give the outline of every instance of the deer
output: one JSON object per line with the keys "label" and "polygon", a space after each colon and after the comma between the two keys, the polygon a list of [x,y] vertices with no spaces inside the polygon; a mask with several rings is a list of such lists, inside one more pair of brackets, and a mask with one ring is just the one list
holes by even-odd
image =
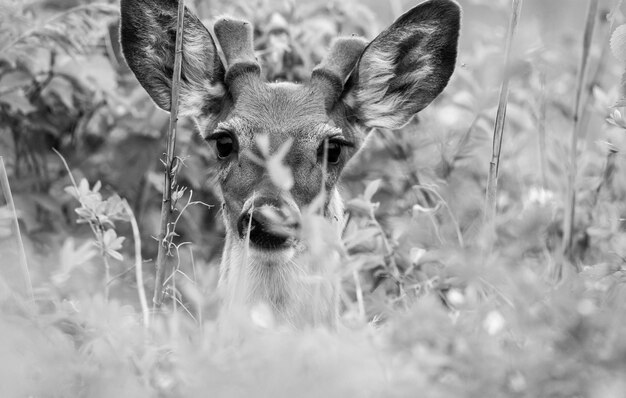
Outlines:
{"label": "deer", "polygon": [[[213,25],[214,38],[202,22],[189,9],[185,9],[179,108],[179,115],[192,118],[205,141],[214,149],[218,165],[216,185],[221,201],[221,213],[225,227],[225,240],[219,272],[219,283],[224,309],[249,308],[261,303],[271,309],[276,322],[295,328],[323,325],[336,328],[339,316],[338,283],[315,276],[325,275],[324,264],[310,265],[303,262],[307,247],[298,236],[303,209],[323,194],[320,213],[337,231],[344,222],[344,206],[338,190],[338,181],[345,166],[360,150],[374,129],[400,129],[444,90],[455,68],[462,10],[454,0],[427,0],[407,11],[371,41],[355,36],[334,38],[321,62],[313,68],[309,82],[265,82],[261,77],[261,67],[255,56],[252,25],[247,21],[231,17],[219,17]],[[170,112],[178,0],[121,0],[120,39],[125,60],[141,85],[159,108]],[[271,153],[282,151],[282,163],[291,169],[293,184],[287,190],[275,182],[259,159],[263,157],[258,144],[262,135]],[[224,61],[218,51],[218,44],[223,54]]]}

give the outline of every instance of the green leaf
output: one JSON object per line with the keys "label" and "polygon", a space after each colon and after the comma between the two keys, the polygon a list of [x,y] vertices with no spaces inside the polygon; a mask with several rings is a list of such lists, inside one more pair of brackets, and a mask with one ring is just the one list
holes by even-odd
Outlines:
{"label": "green leaf", "polygon": [[382,181],[381,179],[377,179],[375,180],[370,182],[367,186],[364,192],[363,196],[366,201],[371,202],[371,200],[375,193],[379,190]]}
{"label": "green leaf", "polygon": [[10,92],[0,96],[0,102],[6,104],[15,112],[19,112],[25,115],[35,111],[37,108],[33,106],[30,102],[25,96],[22,89],[16,91]]}
{"label": "green leaf", "polygon": [[266,165],[267,170],[270,177],[275,186],[284,191],[288,191],[293,187],[294,181],[291,169],[283,164],[283,160],[291,147],[291,139],[282,144],[275,154],[274,154],[267,160]]}
{"label": "green leaf", "polygon": [[46,96],[51,95],[55,95],[63,105],[69,109],[74,109],[74,93],[75,91],[73,86],[68,80],[58,77],[54,77],[49,83],[42,92],[42,95]]}
{"label": "green leaf", "polygon": [[70,237],[65,240],[60,252],[60,269],[52,275],[52,279],[56,284],[60,284],[68,280],[72,271],[78,267],[86,264],[98,253],[94,248],[93,240],[87,241],[76,248],[75,239]]}
{"label": "green leaf", "polygon": [[6,92],[18,89],[18,88],[26,86],[30,86],[33,82],[33,78],[30,74],[23,70],[14,70],[3,75],[0,79],[0,92]]}

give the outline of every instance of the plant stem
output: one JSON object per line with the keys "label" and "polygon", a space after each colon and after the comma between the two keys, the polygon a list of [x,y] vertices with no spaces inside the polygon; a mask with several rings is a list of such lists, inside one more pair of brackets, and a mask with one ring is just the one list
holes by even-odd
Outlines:
{"label": "plant stem", "polygon": [[110,275],[110,266],[107,255],[103,250],[101,254],[103,259],[105,269],[104,288],[104,297],[105,303],[108,303],[109,295],[109,283],[111,278]]}
{"label": "plant stem", "polygon": [[172,79],[170,115],[167,139],[164,179],[163,197],[161,209],[160,232],[158,238],[158,251],[156,263],[156,267],[155,288],[153,300],[153,304],[157,309],[161,306],[163,298],[163,276],[165,272],[165,264],[167,252],[168,228],[170,218],[173,211],[172,196],[172,190],[175,184],[176,176],[175,164],[176,162],[174,154],[175,150],[177,119],[178,120],[179,93],[182,61],[184,14],[185,9],[184,0],[178,0],[177,27],[176,36],[174,66]]}
{"label": "plant stem", "polygon": [[133,233],[135,261],[135,274],[137,286],[137,290],[142,311],[144,329],[149,327],[149,311],[144,287],[143,276],[141,250],[141,239],[137,221],[131,207],[125,199],[123,204],[127,213],[128,213]]}
{"label": "plant stem", "polygon": [[548,190],[547,171],[546,173],[547,165],[546,147],[547,143],[546,136],[546,122],[547,102],[546,79],[546,73],[542,70],[540,73],[540,96],[537,113],[538,142],[540,162],[541,184],[543,190]]}
{"label": "plant stem", "polygon": [[24,247],[22,239],[13,197],[11,193],[9,182],[4,162],[4,158],[0,155],[0,186],[10,211],[12,213],[15,229],[18,248],[17,249],[19,258],[18,260],[23,274],[27,295],[30,300],[34,303],[34,297],[31,279]]}
{"label": "plant stem", "polygon": [[489,166],[489,170],[486,194],[486,202],[484,214],[484,223],[490,230],[490,241],[493,241],[495,230],[495,219],[497,208],[497,186],[501,151],[509,92],[510,70],[510,64],[512,44],[518,22],[523,0],[512,0],[512,10],[507,32],[505,44],[505,56],[503,81],[501,87],[494,131],[492,154],[491,160]]}
{"label": "plant stem", "polygon": [[598,0],[590,0],[588,7],[587,18],[583,40],[583,49],[578,72],[577,86],[574,109],[574,127],[570,139],[570,152],[567,195],[567,201],[565,205],[565,213],[563,227],[563,232],[562,251],[565,256],[573,261],[573,242],[575,213],[576,193],[577,159],[577,150],[578,138],[581,133],[579,130],[582,124],[580,121],[583,109],[581,109],[584,104],[582,100],[585,84],[585,80],[590,53],[590,47],[592,41],[598,7]]}

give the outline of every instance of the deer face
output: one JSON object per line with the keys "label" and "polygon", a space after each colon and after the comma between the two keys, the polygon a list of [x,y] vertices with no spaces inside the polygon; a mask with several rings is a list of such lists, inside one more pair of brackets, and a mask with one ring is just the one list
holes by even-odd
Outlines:
{"label": "deer face", "polygon": [[[332,192],[343,167],[357,146],[356,137],[344,132],[326,113],[323,96],[313,87],[287,83],[269,84],[248,79],[229,115],[205,137],[214,146],[220,165],[218,180],[223,199],[223,215],[229,232],[242,240],[248,239],[252,253],[271,252],[275,257],[279,252],[296,246],[296,238],[301,209],[310,204],[322,191]],[[290,169],[293,176],[293,185],[287,190],[273,179],[265,164],[267,153],[274,154],[285,151],[281,161]],[[260,135],[265,142],[266,149],[260,150],[258,142]],[[331,201],[326,201],[326,214]]]}
{"label": "deer face", "polygon": [[[251,25],[243,20],[221,19],[215,23],[214,31],[226,59],[225,64],[218,58],[216,44],[202,23],[186,9],[180,93],[180,114],[193,117],[202,135],[214,149],[219,161],[218,182],[227,234],[221,272],[230,300],[244,303],[267,301],[288,323],[312,323],[311,319],[332,320],[336,305],[334,288],[325,288],[320,301],[311,300],[310,289],[301,281],[315,271],[297,264],[298,256],[304,249],[297,239],[301,210],[323,194],[323,215],[334,222],[342,218],[342,207],[336,189],[336,183],[345,165],[362,145],[369,131],[375,128],[395,129],[401,127],[438,95],[447,84],[455,66],[460,18],[459,6],[453,0],[429,0],[407,12],[371,42],[356,37],[335,39],[326,58],[312,72],[311,80],[305,84],[263,82],[253,49]],[[177,5],[175,0],[122,0],[121,40],[126,60],[140,82],[157,105],[166,111],[170,110]],[[267,161],[275,153],[293,174],[293,184],[283,184],[268,170]]]}

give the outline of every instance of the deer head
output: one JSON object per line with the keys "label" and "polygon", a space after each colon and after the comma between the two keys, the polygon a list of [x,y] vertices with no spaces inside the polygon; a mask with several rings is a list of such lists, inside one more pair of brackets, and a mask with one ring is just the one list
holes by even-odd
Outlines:
{"label": "deer head", "polygon": [[[225,58],[225,63],[219,58],[215,41],[202,23],[189,10],[185,11],[179,114],[194,118],[201,134],[214,149],[219,162],[218,184],[222,199],[222,213],[227,233],[221,268],[221,283],[228,306],[265,302],[280,320],[297,326],[320,323],[334,324],[337,304],[335,284],[311,276],[324,275],[323,266],[311,267],[298,263],[306,248],[298,240],[299,217],[302,210],[324,191],[323,215],[334,223],[341,223],[343,209],[336,185],[344,166],[362,146],[369,132],[375,128],[396,129],[402,127],[444,89],[455,67],[460,21],[460,8],[453,0],[428,0],[408,11],[370,42],[354,37],[335,39],[325,59],[313,70],[310,81],[304,84],[263,82],[260,76],[260,67],[254,55],[251,25],[245,21],[222,17],[214,24],[214,32]],[[141,84],[160,108],[169,111],[174,54],[177,0],[121,0],[121,40],[126,61]],[[265,152],[281,152],[282,161],[292,170],[294,184],[286,189],[271,178],[261,160],[267,155],[257,144],[261,134],[265,137]]]}

